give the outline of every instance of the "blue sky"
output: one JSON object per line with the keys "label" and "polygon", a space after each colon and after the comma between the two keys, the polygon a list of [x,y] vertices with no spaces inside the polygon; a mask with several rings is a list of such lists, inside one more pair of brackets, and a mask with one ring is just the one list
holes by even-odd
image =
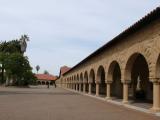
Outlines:
{"label": "blue sky", "polygon": [[0,40],[11,40],[19,37],[23,34],[28,34],[30,38],[30,42],[28,44],[26,55],[29,56],[29,59],[33,68],[37,65],[41,67],[40,71],[42,74],[44,70],[48,70],[52,74],[58,74],[60,66],[66,65],[71,67],[78,63],[101,46],[107,42],[127,28],[148,13],[160,5],[160,0],[133,0],[135,1],[123,0],[120,1],[116,0],[0,0]]}

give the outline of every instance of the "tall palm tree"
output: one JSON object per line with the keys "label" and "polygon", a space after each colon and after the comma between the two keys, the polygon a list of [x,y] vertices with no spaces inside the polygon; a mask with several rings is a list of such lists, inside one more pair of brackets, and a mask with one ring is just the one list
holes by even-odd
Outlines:
{"label": "tall palm tree", "polygon": [[38,65],[37,64],[36,69],[38,75],[38,71],[40,70],[40,66]]}
{"label": "tall palm tree", "polygon": [[21,49],[22,54],[23,53],[26,52],[27,45],[27,41],[29,41],[29,37],[26,35],[22,35],[20,39],[19,38]]}

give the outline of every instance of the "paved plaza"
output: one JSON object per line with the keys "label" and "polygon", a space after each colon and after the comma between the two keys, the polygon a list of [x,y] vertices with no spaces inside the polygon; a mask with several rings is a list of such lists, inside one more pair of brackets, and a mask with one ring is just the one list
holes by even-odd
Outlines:
{"label": "paved plaza", "polygon": [[129,120],[159,120],[160,118],[153,115],[144,113],[123,107],[124,106],[119,106],[115,105],[93,98],[86,96],[73,92],[65,90],[61,88],[53,88],[47,89],[46,85],[42,87],[38,86],[40,87],[24,88],[5,88],[1,87],[0,90],[0,120]]}

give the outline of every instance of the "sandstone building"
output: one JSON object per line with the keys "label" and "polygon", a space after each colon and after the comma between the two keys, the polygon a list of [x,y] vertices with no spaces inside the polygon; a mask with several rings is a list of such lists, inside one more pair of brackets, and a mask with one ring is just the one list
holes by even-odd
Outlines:
{"label": "sandstone building", "polygon": [[109,42],[100,48],[80,62],[68,71],[62,75],[59,79],[61,86],[66,88],[73,89],[79,91],[83,91],[84,93],[93,94],[97,96],[104,96],[108,99],[112,99],[114,98],[121,99],[124,104],[128,103],[129,100],[132,100],[136,102],[146,102],[154,104],[151,109],[154,111],[160,111],[160,6],[153,11],[147,15],[123,32],[114,38]]}

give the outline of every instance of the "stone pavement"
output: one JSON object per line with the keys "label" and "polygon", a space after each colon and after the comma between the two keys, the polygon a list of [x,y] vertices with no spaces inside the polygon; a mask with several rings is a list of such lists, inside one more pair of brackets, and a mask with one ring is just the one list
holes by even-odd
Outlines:
{"label": "stone pavement", "polygon": [[160,120],[160,117],[157,117],[151,114],[148,114],[133,110],[120,106],[115,105],[86,96],[81,95],[77,93],[65,90],[61,88],[53,88],[47,89],[45,85],[45,87],[42,87],[38,86],[40,87],[24,88],[6,88],[0,87],[0,120]]}

